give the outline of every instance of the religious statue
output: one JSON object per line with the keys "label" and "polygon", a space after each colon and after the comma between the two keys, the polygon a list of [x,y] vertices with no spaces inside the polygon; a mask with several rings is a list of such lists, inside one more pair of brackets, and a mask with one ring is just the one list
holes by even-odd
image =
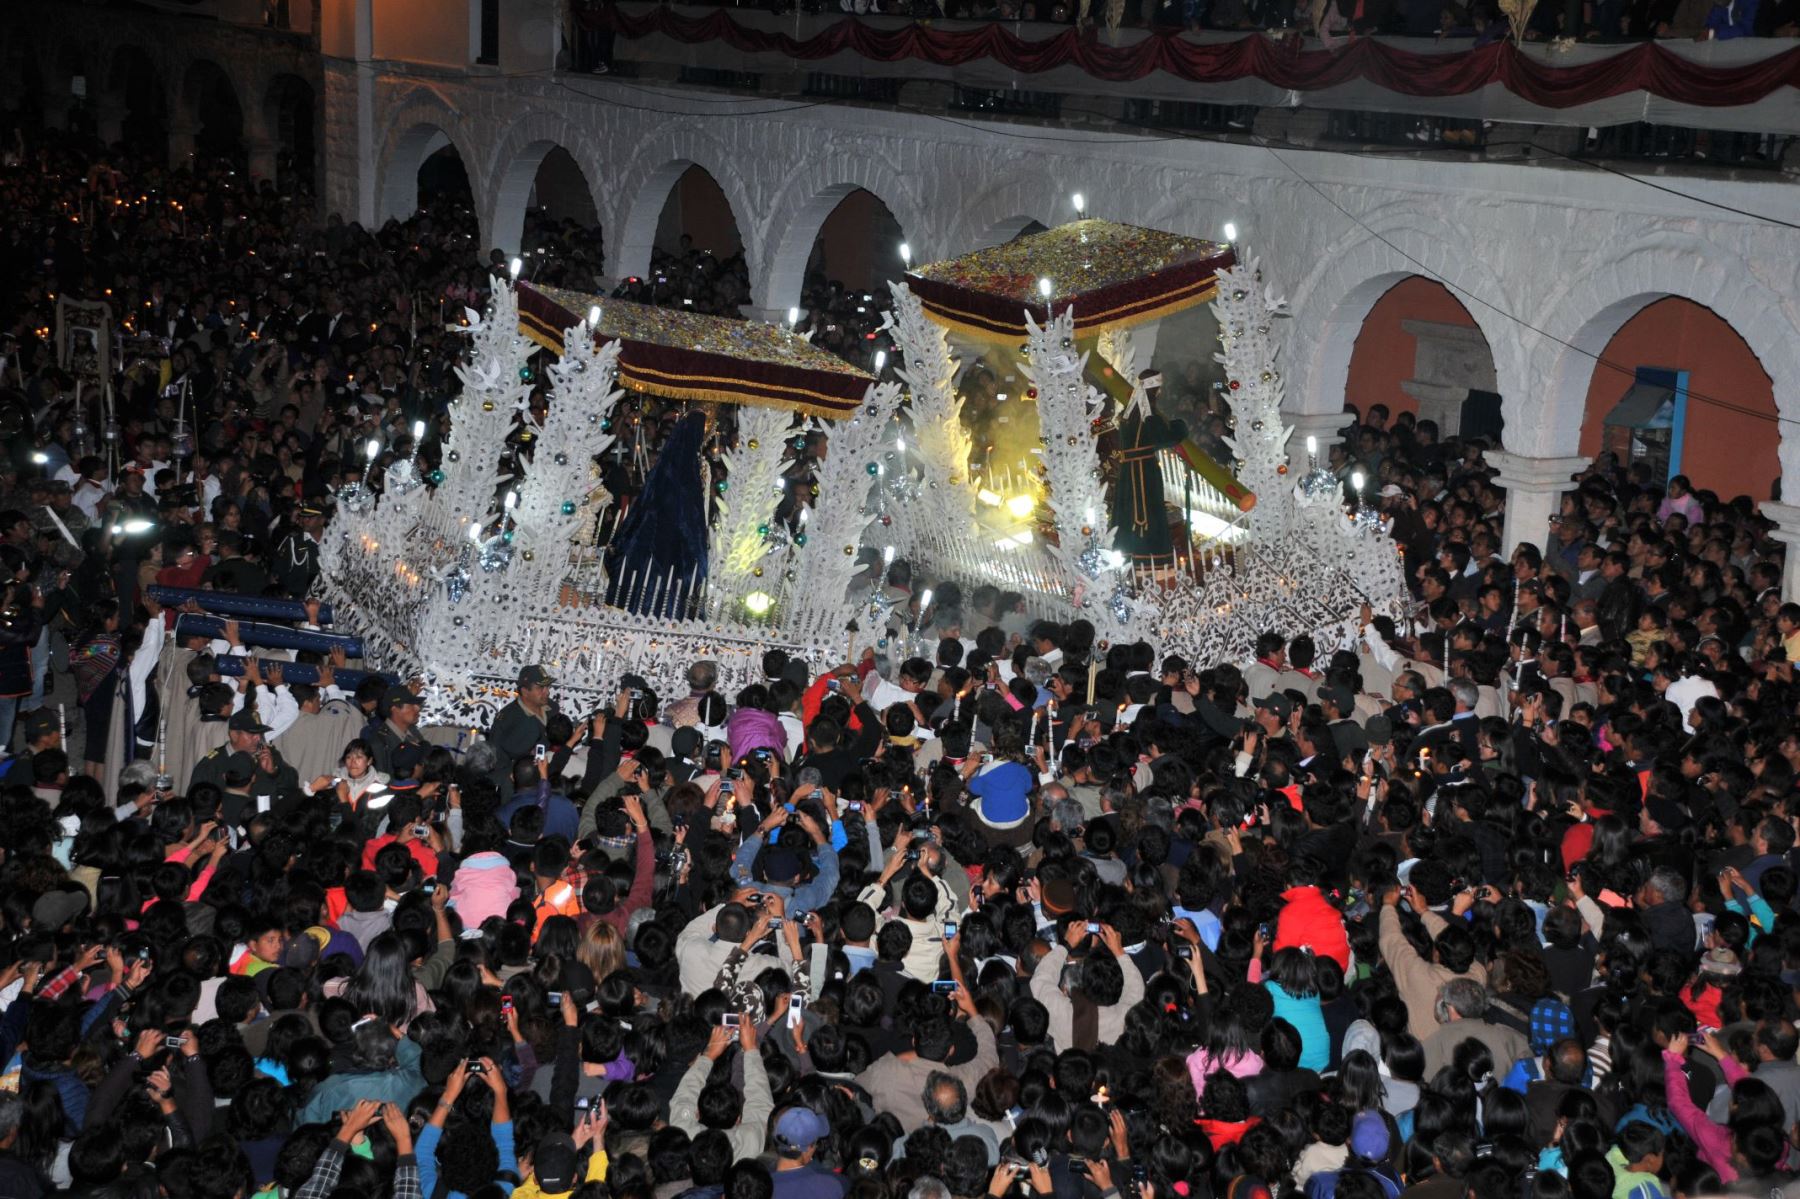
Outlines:
{"label": "religious statue", "polygon": [[1163,378],[1160,373],[1147,371],[1139,377],[1146,401],[1130,409],[1118,426],[1119,467],[1113,492],[1113,515],[1116,532],[1114,546],[1137,565],[1153,567],[1167,564],[1173,556],[1172,538],[1165,505],[1160,453],[1181,443],[1188,436],[1185,422],[1167,420],[1156,410]]}

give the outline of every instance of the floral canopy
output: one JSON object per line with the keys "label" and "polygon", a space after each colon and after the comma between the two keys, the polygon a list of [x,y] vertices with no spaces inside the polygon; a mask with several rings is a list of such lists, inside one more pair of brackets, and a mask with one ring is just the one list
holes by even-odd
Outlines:
{"label": "floral canopy", "polygon": [[847,416],[861,404],[867,387],[875,381],[869,374],[776,325],[691,313],[521,282],[517,286],[520,331],[554,353],[562,353],[564,332],[598,306],[597,339],[622,341],[618,367],[619,383],[630,389],[672,398],[783,407],[832,418]]}
{"label": "floral canopy", "polygon": [[[1213,299],[1218,271],[1236,262],[1230,245],[1096,219],[1084,219],[952,259],[921,266],[908,273],[907,282],[922,301],[927,313],[941,324],[987,340],[1013,341],[1025,335],[1024,313],[1041,325],[1052,315],[1073,307],[1076,335],[1081,338],[1154,320]],[[1048,279],[1051,292],[1047,300],[1040,285]]]}

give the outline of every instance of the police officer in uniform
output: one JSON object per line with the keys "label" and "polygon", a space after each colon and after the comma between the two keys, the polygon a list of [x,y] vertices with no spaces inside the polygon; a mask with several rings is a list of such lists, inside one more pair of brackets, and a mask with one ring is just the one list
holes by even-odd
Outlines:
{"label": "police officer in uniform", "polygon": [[500,710],[485,736],[496,752],[497,762],[494,777],[504,800],[511,798],[513,790],[512,774],[515,763],[534,754],[536,747],[546,742],[545,724],[551,711],[550,690],[554,680],[542,666],[534,664],[522,668],[518,680],[518,697]]}
{"label": "police officer in uniform", "polygon": [[296,510],[296,526],[276,546],[270,566],[274,582],[292,599],[305,599],[319,572],[320,531],[323,526],[323,511],[315,506],[303,505]]}
{"label": "police officer in uniform", "polygon": [[252,711],[246,708],[230,717],[227,727],[227,745],[213,751],[196,763],[188,790],[201,783],[211,783],[225,790],[227,771],[248,770],[251,774],[250,795],[273,797],[285,791],[298,791],[299,781],[297,773],[263,737],[270,729],[261,723]]}

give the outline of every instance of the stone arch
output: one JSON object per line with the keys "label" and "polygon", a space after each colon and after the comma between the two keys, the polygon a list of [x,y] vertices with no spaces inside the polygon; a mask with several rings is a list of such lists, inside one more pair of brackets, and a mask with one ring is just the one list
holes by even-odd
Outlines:
{"label": "stone arch", "polygon": [[1361,230],[1322,255],[1319,269],[1307,280],[1294,282],[1293,295],[1308,296],[1308,302],[1292,310],[1300,336],[1293,340],[1287,396],[1296,415],[1334,416],[1342,410],[1355,342],[1372,308],[1393,286],[1410,277],[1421,276],[1443,283],[1474,320],[1487,342],[1509,429],[1532,419],[1520,406],[1536,398],[1523,394],[1517,331],[1508,319],[1479,301],[1505,304],[1505,293],[1496,274],[1444,231],[1420,226],[1416,218],[1403,225],[1402,218]]}
{"label": "stone arch", "polygon": [[[961,254],[1005,243],[1033,224],[1048,226],[1057,223],[1057,197],[1068,190],[1055,178],[1023,155],[994,164],[994,169],[1002,174],[1002,181],[975,196],[960,208],[960,215],[945,251],[949,254]],[[1061,206],[1064,216],[1072,216],[1065,199]]]}
{"label": "stone arch", "polygon": [[596,185],[600,177],[594,168],[593,156],[572,125],[561,118],[544,112],[531,112],[514,123],[499,142],[488,169],[486,219],[488,244],[513,255],[520,249],[526,208],[541,168],[556,150],[571,160],[585,184],[589,218],[598,225],[604,205]]}
{"label": "stone arch", "polygon": [[[770,233],[768,267],[756,289],[759,307],[780,312],[799,303],[805,271],[816,241],[842,203],[856,192],[866,192],[882,205],[897,224],[915,262],[929,261],[934,255],[929,245],[918,240],[926,224],[914,197],[898,186],[898,179],[879,181],[871,178],[878,170],[856,169],[849,172],[854,178],[805,194],[798,185],[773,206],[776,212],[790,214],[784,224]],[[889,190],[869,184],[879,182]],[[891,251],[897,256],[897,244]]]}
{"label": "stone arch", "polygon": [[1566,276],[1569,282],[1546,303],[1540,327],[1553,337],[1537,339],[1534,377],[1544,380],[1539,411],[1532,422],[1532,441],[1508,448],[1540,456],[1573,455],[1578,451],[1590,380],[1603,365],[1606,348],[1627,321],[1657,300],[1679,296],[1713,311],[1745,342],[1771,380],[1779,419],[1777,429],[1783,478],[1800,477],[1800,439],[1786,436],[1788,424],[1800,419],[1800,335],[1791,306],[1762,283],[1740,256],[1711,242],[1684,234],[1663,234],[1638,242],[1586,263]]}
{"label": "stone arch", "polygon": [[[270,157],[268,176],[284,184],[292,180],[304,181],[309,188],[316,188],[318,153],[318,96],[312,84],[301,76],[282,71],[269,79],[262,95],[262,129],[268,142],[267,152]],[[253,166],[252,173],[263,173]]]}
{"label": "stone arch", "polygon": [[195,152],[242,160],[245,150],[246,122],[250,115],[244,105],[245,91],[227,68],[208,58],[191,59],[182,74],[179,93],[179,121],[190,129]]}
{"label": "stone arch", "polygon": [[[419,200],[419,171],[429,156],[446,147],[452,147],[466,170],[476,213],[486,215],[482,201],[481,158],[476,152],[476,143],[457,113],[440,103],[426,102],[400,106],[388,122],[378,158],[375,222],[379,225],[391,219],[404,219],[417,211]],[[484,252],[488,241],[486,228],[481,229]]]}
{"label": "stone arch", "polygon": [[674,188],[690,167],[700,166],[719,186],[736,221],[751,279],[758,278],[764,250],[747,218],[756,211],[744,180],[729,164],[736,160],[732,151],[689,128],[648,136],[617,177],[644,180],[621,204],[623,215],[612,222],[619,234],[608,236],[608,273],[619,278],[647,273],[661,215]]}

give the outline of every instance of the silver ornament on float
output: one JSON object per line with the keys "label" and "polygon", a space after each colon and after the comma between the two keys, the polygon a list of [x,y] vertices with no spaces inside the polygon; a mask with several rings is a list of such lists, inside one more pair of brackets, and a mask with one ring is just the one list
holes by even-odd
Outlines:
{"label": "silver ornament on float", "polygon": [[366,513],[374,508],[376,496],[372,489],[359,482],[340,488],[337,494],[341,506],[349,511],[360,514]]}
{"label": "silver ornament on float", "polygon": [[[445,575],[443,579],[447,601],[453,606],[459,604],[466,595],[470,584],[470,577],[466,568],[459,564],[450,569]],[[461,624],[460,617],[456,623]]]}
{"label": "silver ornament on float", "polygon": [[502,536],[495,536],[483,543],[478,556],[481,570],[485,573],[492,573],[506,568],[510,562],[513,551],[512,545]]}
{"label": "silver ornament on float", "polygon": [[386,488],[388,494],[395,496],[404,496],[424,485],[424,481],[419,475],[414,462],[404,459],[391,464],[385,472]]}

